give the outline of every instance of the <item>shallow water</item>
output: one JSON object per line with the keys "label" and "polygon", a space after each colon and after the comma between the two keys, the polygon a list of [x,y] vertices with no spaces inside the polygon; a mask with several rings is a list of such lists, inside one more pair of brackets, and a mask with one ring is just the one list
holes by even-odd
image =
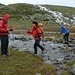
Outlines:
{"label": "shallow water", "polygon": [[[60,43],[55,43],[51,41],[48,41],[43,43],[45,43],[45,49],[46,49],[42,55],[41,52],[41,51],[38,47],[38,54],[37,55],[43,58],[45,63],[54,65],[55,67],[56,65],[58,75],[61,75],[61,71],[63,70],[63,67],[67,61],[72,61],[74,60],[70,58],[74,58],[72,56],[72,52],[67,52],[66,49],[68,47],[64,47],[64,45]],[[34,53],[34,47],[33,49],[34,41],[35,40],[28,40],[16,39],[16,40],[10,37],[9,47],[11,47],[16,50],[22,51],[26,50],[27,51],[31,51],[29,52]],[[23,35],[14,35],[14,37],[22,37],[25,38],[23,37],[28,38],[34,39],[32,37],[28,37]],[[42,42],[40,42],[41,44],[42,46]]]}

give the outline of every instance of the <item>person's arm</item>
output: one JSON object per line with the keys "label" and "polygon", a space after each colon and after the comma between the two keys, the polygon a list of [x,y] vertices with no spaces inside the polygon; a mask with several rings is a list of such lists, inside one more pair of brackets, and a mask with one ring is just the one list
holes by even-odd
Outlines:
{"label": "person's arm", "polygon": [[8,29],[7,27],[7,31],[13,31],[13,28],[9,27]]}
{"label": "person's arm", "polygon": [[29,31],[26,33],[32,34],[35,29],[35,26],[33,26],[31,31],[27,30]]}
{"label": "person's arm", "polygon": [[60,33],[61,35],[63,33],[63,29]]}
{"label": "person's arm", "polygon": [[27,33],[32,34],[32,31],[29,31],[28,29]]}
{"label": "person's arm", "polygon": [[2,28],[2,25],[0,25],[0,32],[4,32],[2,33],[8,32],[6,28]]}

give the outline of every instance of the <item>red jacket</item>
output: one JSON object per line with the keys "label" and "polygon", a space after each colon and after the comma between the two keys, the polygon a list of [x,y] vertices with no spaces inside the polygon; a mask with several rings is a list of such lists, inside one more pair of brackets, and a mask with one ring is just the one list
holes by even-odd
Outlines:
{"label": "red jacket", "polygon": [[30,35],[31,33],[32,35],[33,36],[35,40],[41,40],[40,36],[41,37],[42,37],[42,33],[38,25],[34,25],[36,26],[33,26],[31,31],[29,31]]}
{"label": "red jacket", "polygon": [[10,17],[10,15],[9,14],[5,14],[2,19],[1,21],[0,19],[0,35],[7,36],[8,36],[8,32],[14,30],[10,28],[8,26],[8,20]]}

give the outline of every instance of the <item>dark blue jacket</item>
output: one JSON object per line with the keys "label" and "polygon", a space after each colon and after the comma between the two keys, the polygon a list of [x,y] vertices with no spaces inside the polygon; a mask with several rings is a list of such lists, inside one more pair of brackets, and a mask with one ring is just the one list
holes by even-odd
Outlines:
{"label": "dark blue jacket", "polygon": [[63,30],[59,33],[61,34],[64,33],[65,34],[69,33],[69,30],[63,26],[61,26],[59,27]]}

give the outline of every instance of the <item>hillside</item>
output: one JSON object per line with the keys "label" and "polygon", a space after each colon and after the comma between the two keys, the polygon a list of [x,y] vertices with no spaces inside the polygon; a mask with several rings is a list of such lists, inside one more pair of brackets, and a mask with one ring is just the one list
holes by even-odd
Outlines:
{"label": "hillside", "polygon": [[[31,26],[32,21],[37,20],[39,22],[45,23],[43,24],[46,25],[61,25],[62,22],[63,25],[74,26],[75,24],[75,8],[69,7],[59,6],[45,5],[35,5],[23,3],[20,3],[16,4],[11,4],[7,6],[5,6],[1,5],[4,6],[0,8],[0,13],[1,11],[0,16],[2,16],[6,13],[9,13],[10,14],[12,18],[11,17],[10,24],[11,26],[14,25],[13,27],[20,28],[18,27],[25,28],[24,25],[24,24],[29,27]],[[16,25],[20,24],[19,25],[19,26]]]}
{"label": "hillside", "polygon": [[[23,3],[25,4],[21,3],[18,3],[20,4],[13,4],[0,8],[0,11],[3,13],[0,13],[0,15],[2,15],[6,13],[8,13],[14,17],[14,18],[18,17],[16,18],[21,18],[25,16],[32,15],[36,13],[43,14],[47,13],[44,11],[39,10],[39,8],[34,6],[35,5],[27,4]],[[14,13],[15,13],[15,14],[14,15]]]}
{"label": "hillside", "polygon": [[5,5],[0,3],[0,8],[5,6]]}
{"label": "hillside", "polygon": [[71,7],[62,6],[58,6],[54,5],[56,6],[52,5],[41,5],[44,6],[49,9],[53,11],[61,12],[62,13],[67,14],[67,13],[71,15],[75,15],[75,8]]}

